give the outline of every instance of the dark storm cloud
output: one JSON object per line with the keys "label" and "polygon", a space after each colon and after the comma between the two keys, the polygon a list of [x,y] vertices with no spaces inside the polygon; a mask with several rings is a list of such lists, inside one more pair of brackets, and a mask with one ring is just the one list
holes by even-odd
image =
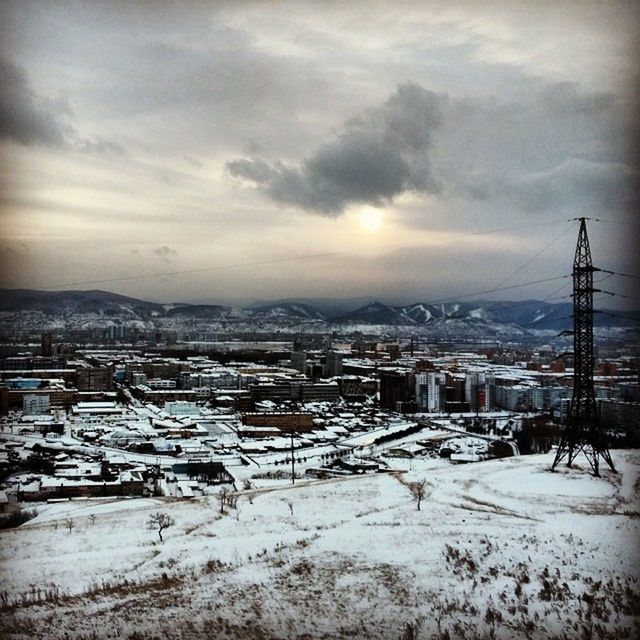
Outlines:
{"label": "dark storm cloud", "polygon": [[441,123],[444,98],[413,83],[399,86],[381,108],[371,110],[346,122],[336,141],[323,145],[297,168],[291,168],[279,162],[270,164],[261,159],[242,159],[228,162],[226,166],[232,175],[252,181],[275,201],[300,207],[308,211],[330,216],[340,215],[350,203],[382,204],[405,191],[437,192],[440,186],[432,174],[429,155],[434,131],[438,129]]}
{"label": "dark storm cloud", "polygon": [[8,61],[0,59],[0,139],[9,140],[26,145],[41,145],[60,146],[64,145],[67,128],[63,120],[64,116],[68,114],[68,107],[63,100],[49,100],[36,95],[29,85],[26,75],[22,69]]}
{"label": "dark storm cloud", "polygon": [[[253,157],[235,160],[225,165],[232,175],[252,182],[274,201],[324,215],[337,217],[350,203],[384,204],[405,191],[438,193],[443,203],[460,198],[481,203],[496,202],[517,214],[556,212],[561,214],[606,208],[625,211],[638,204],[638,174],[629,152],[628,133],[635,128],[627,98],[612,92],[587,91],[574,81],[546,83],[529,76],[528,90],[485,98],[446,98],[412,83],[401,85],[380,108],[369,110],[345,123],[342,133],[307,157],[298,167]],[[417,225],[431,224],[431,218],[422,213]],[[500,214],[487,210],[486,218]]]}

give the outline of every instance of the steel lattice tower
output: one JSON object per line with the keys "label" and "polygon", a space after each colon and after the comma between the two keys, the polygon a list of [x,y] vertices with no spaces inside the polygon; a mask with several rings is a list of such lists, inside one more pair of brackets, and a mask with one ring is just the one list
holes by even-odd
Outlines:
{"label": "steel lattice tower", "polygon": [[580,220],[580,227],[573,267],[573,333],[574,349],[574,363],[573,392],[566,426],[552,466],[552,471],[566,457],[569,468],[580,451],[585,454],[594,472],[594,476],[599,476],[599,462],[601,457],[615,473],[615,469],[607,446],[605,434],[600,424],[598,407],[596,403],[593,378],[594,360],[593,331],[593,292],[593,273],[600,269],[593,267],[586,225],[586,220],[583,216]]}

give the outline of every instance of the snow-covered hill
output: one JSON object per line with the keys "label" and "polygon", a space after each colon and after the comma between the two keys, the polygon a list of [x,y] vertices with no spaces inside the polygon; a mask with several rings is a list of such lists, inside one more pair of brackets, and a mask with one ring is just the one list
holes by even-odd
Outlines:
{"label": "snow-covered hill", "polygon": [[253,318],[271,321],[280,319],[285,320],[325,320],[325,315],[310,305],[302,303],[286,303],[276,303],[251,307],[248,310]]}
{"label": "snow-covered hill", "polygon": [[[243,309],[214,304],[152,303],[103,291],[65,291],[55,292],[24,290],[0,290],[0,329],[35,328],[41,330],[56,330],[60,328],[100,328],[123,324],[129,327],[175,330],[226,330],[251,331],[257,328],[276,331],[282,329],[297,331],[312,330],[329,331],[337,327],[363,327],[365,332],[375,327],[412,328],[427,336],[454,337],[522,336],[540,331],[554,332],[571,327],[571,303],[554,304],[535,300],[508,302],[477,301],[432,304],[423,302],[402,306],[395,306],[376,301],[333,315],[322,311],[307,302],[291,300],[251,306]],[[640,312],[611,313],[604,310],[595,316],[595,327],[605,329],[622,329],[638,326]]]}
{"label": "snow-covered hill", "polygon": [[[7,638],[223,638],[227,639],[326,638],[388,639],[411,638],[605,638],[638,637],[640,598],[638,591],[638,488],[639,452],[612,452],[620,474],[597,479],[578,469],[549,473],[550,456],[517,457],[456,467],[440,461],[398,461],[409,469],[405,475],[362,476],[242,492],[236,508],[220,515],[216,497],[179,501],[160,499],[67,502],[42,506],[39,517],[18,529],[1,532],[0,636]],[[176,524],[164,532],[164,543],[145,525],[151,513],[170,513]],[[427,496],[418,512],[407,483],[424,477],[427,482]],[[70,534],[65,525],[69,516],[75,525]]]}
{"label": "snow-covered hill", "polygon": [[567,326],[567,319],[572,307],[567,304],[553,304],[537,301],[515,302],[497,302],[476,301],[468,303],[417,303],[405,306],[391,306],[377,302],[373,302],[347,313],[331,319],[332,323],[351,324],[367,323],[379,325],[408,325],[432,327],[453,324],[468,325],[470,329],[485,327],[489,330],[498,330],[509,331],[516,327],[520,329],[552,329]]}

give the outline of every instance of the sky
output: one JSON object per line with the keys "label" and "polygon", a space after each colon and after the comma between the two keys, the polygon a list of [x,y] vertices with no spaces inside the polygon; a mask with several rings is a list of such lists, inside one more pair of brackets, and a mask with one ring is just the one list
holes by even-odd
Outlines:
{"label": "sky", "polygon": [[[392,302],[430,301],[465,296],[492,299],[561,299],[570,293],[570,280],[549,280],[571,272],[579,215],[599,219],[587,222],[595,265],[637,275],[639,190],[638,55],[640,8],[633,2],[273,2],[51,2],[3,2],[0,6],[0,287],[45,289],[104,289],[153,301],[245,303],[282,298],[362,297]],[[633,296],[638,281],[614,276],[606,283],[609,290]],[[612,297],[607,306],[640,306]]]}

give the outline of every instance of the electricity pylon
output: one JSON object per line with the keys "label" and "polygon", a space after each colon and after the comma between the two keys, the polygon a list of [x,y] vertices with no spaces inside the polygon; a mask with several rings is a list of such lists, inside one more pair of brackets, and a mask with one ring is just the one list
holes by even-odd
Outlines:
{"label": "electricity pylon", "polygon": [[586,220],[583,216],[580,220],[580,227],[573,267],[573,331],[565,333],[573,334],[574,348],[574,361],[573,392],[566,426],[551,469],[553,470],[566,457],[569,468],[580,451],[584,453],[592,468],[595,476],[599,476],[599,463],[601,458],[608,464],[612,471],[616,472],[606,442],[606,435],[601,425],[595,396],[593,376],[594,362],[593,329],[593,294],[595,290],[593,286],[593,273],[600,270],[593,266],[586,226]]}

